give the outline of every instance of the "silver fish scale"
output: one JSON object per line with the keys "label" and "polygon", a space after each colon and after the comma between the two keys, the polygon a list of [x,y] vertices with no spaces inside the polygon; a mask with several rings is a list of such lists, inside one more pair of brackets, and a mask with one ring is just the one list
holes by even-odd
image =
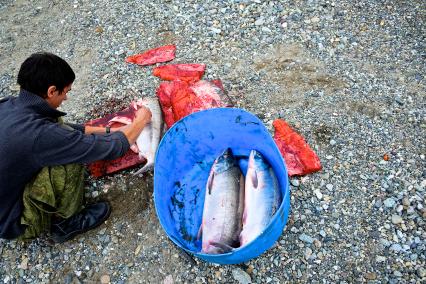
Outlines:
{"label": "silver fish scale", "polygon": [[243,229],[240,235],[240,239],[241,247],[253,240],[264,231],[281,203],[281,195],[280,193],[277,179],[272,169],[261,156],[257,156],[256,160],[252,152],[249,159],[249,167],[247,171],[245,186],[245,194],[243,220]]}
{"label": "silver fish scale", "polygon": [[219,173],[212,171],[209,178],[214,178],[210,190],[207,185],[204,209],[202,231],[203,235],[202,242],[203,252],[208,253],[223,253],[224,249],[213,244],[216,243],[230,247],[238,243],[239,236],[242,226],[241,221],[243,206],[243,187],[243,178],[240,169],[234,165],[227,170]]}

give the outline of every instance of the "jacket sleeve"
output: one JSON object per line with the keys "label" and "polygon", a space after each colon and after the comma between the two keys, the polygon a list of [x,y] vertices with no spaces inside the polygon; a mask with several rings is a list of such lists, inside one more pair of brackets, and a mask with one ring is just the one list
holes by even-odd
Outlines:
{"label": "jacket sleeve", "polygon": [[92,134],[86,135],[80,131],[64,127],[56,123],[48,124],[38,135],[33,145],[33,150],[35,161],[42,167],[68,164],[73,163],[88,163],[100,160],[111,160],[124,155],[129,150],[130,146],[125,135],[120,131],[108,134]]}
{"label": "jacket sleeve", "polygon": [[83,133],[85,133],[85,126],[81,124],[69,123],[64,123],[67,125]]}

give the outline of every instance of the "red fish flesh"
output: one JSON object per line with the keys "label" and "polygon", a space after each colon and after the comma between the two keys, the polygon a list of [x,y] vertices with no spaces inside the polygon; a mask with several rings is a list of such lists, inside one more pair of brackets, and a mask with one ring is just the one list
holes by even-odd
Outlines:
{"label": "red fish flesh", "polygon": [[128,63],[132,63],[137,64],[142,66],[151,65],[157,63],[165,62],[173,60],[175,57],[176,46],[174,45],[168,45],[164,46],[152,49],[140,54],[133,55],[126,58],[126,62]]}
{"label": "red fish flesh", "polygon": [[284,120],[276,119],[273,123],[275,130],[274,139],[285,161],[289,176],[300,175],[304,175],[321,170],[322,166],[318,157],[305,141],[303,137],[293,130]]}
{"label": "red fish flesh", "polygon": [[153,75],[158,77],[161,79],[170,81],[175,80],[179,80],[189,82],[194,82],[199,81],[202,77],[205,71],[206,65],[204,64],[173,64],[169,65],[165,65],[154,68]]}
{"label": "red fish flesh", "polygon": [[171,100],[171,92],[172,94],[174,87],[175,89],[175,85],[174,81],[170,82],[162,82],[156,92],[158,98],[161,106],[164,118],[164,120],[168,128],[170,128],[174,123],[175,122],[174,117]]}
{"label": "red fish flesh", "polygon": [[[133,146],[133,151],[129,150],[125,155],[119,158],[112,160],[103,160],[94,162],[87,165],[91,175],[94,177],[99,177],[125,169],[133,167],[147,162],[145,158],[140,158],[137,152]],[[109,126],[112,128],[120,127],[126,124],[126,120],[132,122],[135,116],[135,112],[137,108],[135,108],[135,102],[131,102],[133,103],[127,108],[123,110],[116,113],[105,116],[105,117],[89,121],[85,125],[91,126],[95,126],[104,127]],[[122,119],[113,119],[119,117]]]}
{"label": "red fish flesh", "polygon": [[170,82],[162,82],[157,90],[157,95],[159,99],[167,126],[170,128],[175,122],[192,113],[202,110],[218,107],[229,107],[233,105],[231,101],[224,91],[223,86],[220,80],[208,81],[202,80],[195,83],[189,83],[177,80]]}

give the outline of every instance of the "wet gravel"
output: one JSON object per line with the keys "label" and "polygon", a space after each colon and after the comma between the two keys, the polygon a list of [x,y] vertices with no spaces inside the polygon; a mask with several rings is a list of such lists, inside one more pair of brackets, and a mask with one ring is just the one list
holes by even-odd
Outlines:
{"label": "wet gravel", "polygon": [[280,240],[264,254],[241,265],[227,266],[209,264],[181,253],[168,239],[158,222],[152,202],[152,174],[136,179],[129,171],[97,180],[87,179],[87,200],[108,199],[113,205],[113,213],[106,224],[67,243],[53,246],[42,238],[27,243],[0,240],[0,279],[5,283],[100,283],[252,283],[314,282],[424,283],[426,279],[425,129],[426,125],[425,88],[425,33],[426,5],[424,1],[210,1],[60,1],[39,1],[28,3],[7,0],[0,3],[0,97],[17,95],[16,76],[20,63],[33,52],[43,50],[57,53],[70,63],[77,75],[72,92],[63,106],[71,121],[82,122],[119,109],[139,95],[153,96],[160,81],[151,74],[153,68],[128,65],[123,61],[126,56],[172,42],[177,45],[176,63],[207,63],[206,79],[220,78],[236,105],[258,115],[270,129],[273,119],[283,118],[302,134],[321,159],[323,171],[291,180],[291,214]]}

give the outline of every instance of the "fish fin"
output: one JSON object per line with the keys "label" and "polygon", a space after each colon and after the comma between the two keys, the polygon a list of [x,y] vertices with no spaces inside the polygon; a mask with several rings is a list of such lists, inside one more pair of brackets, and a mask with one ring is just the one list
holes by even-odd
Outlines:
{"label": "fish fin", "polygon": [[223,253],[226,253],[231,251],[235,249],[233,247],[223,243],[218,242],[210,241],[210,244],[221,249],[222,249]]}
{"label": "fish fin", "polygon": [[211,194],[212,187],[213,185],[214,177],[214,173],[213,173],[210,175],[209,176],[207,184],[208,194]]}
{"label": "fish fin", "polygon": [[202,230],[203,224],[201,224],[197,234],[197,238],[196,239],[197,241],[200,240],[200,239],[202,235]]}
{"label": "fish fin", "polygon": [[257,188],[258,186],[258,181],[257,172],[255,169],[251,174],[250,178],[254,188]]}

